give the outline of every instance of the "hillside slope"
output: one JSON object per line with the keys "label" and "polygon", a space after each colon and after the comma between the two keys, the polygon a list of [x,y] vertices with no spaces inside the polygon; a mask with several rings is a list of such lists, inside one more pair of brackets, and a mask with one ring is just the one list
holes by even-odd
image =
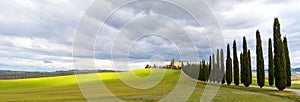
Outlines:
{"label": "hillside slope", "polygon": [[[176,85],[181,74],[179,70],[135,70],[130,72],[108,73],[102,73],[98,74],[100,79],[103,81],[111,93],[121,99],[127,101],[158,101],[163,98],[167,95],[173,90]],[[0,101],[28,101],[32,102],[49,101],[66,101],[79,102],[86,101],[81,92],[77,84],[76,78],[73,74],[69,76],[52,77],[40,78],[24,79],[18,80],[0,80]],[[285,91],[278,91],[263,89],[252,88],[248,88],[232,86],[227,86],[223,85],[220,89],[213,101],[229,101],[227,102],[236,101],[272,101],[276,102],[289,101],[299,101],[300,99],[291,92]],[[117,76],[120,76],[134,82],[136,80],[135,77],[140,75],[140,78],[147,78],[152,73],[154,79],[163,73],[164,77],[160,83],[154,87],[147,89],[137,89],[129,86],[121,81]],[[199,101],[203,93],[206,84],[199,82],[194,91],[188,101]],[[83,74],[79,76],[88,76],[93,74]],[[95,79],[90,82],[99,81],[99,79]],[[146,82],[142,83],[138,82],[142,85],[148,83]],[[135,73],[136,76],[131,75]]]}

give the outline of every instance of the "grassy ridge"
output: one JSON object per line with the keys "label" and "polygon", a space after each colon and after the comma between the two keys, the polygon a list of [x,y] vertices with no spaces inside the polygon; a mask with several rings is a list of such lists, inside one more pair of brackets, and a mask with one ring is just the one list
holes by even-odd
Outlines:
{"label": "grassy ridge", "polygon": [[[27,79],[15,80],[0,80],[0,101],[34,101],[38,102],[43,101],[76,101],[80,102],[85,100],[79,89],[77,85],[76,77],[73,75],[68,76],[55,77],[39,78]],[[135,76],[132,76],[132,72],[133,73],[142,78],[147,78],[151,73],[154,77],[161,75],[164,70],[136,70],[129,72],[113,73],[102,73],[98,74],[101,79],[106,85],[107,87],[113,94],[126,101],[157,101],[169,94],[174,88],[180,76],[180,71],[176,70],[167,70],[165,76],[161,82],[156,86],[152,88],[148,89],[138,89],[131,87],[120,81],[119,76],[125,77],[129,80],[135,80]],[[232,86],[228,86],[224,85],[219,90],[219,91],[213,101],[229,101],[227,102],[236,101],[291,101],[300,100],[293,93],[284,91],[285,92],[281,92],[272,90],[252,88],[248,88]],[[192,95],[188,101],[198,101],[202,95],[206,84],[199,82],[197,86]],[[87,76],[92,74],[85,74],[82,76]],[[98,78],[93,81],[99,80]]]}
{"label": "grassy ridge", "polygon": [[[3,90],[19,89],[34,88],[43,88],[58,87],[74,85],[77,85],[76,76],[74,75],[69,75],[67,76],[50,77],[40,78],[32,78],[26,79],[6,80],[0,80],[0,89]],[[140,77],[146,77],[151,74],[151,70],[134,70],[130,72],[121,72],[117,73],[113,72],[103,73],[99,73],[99,79],[94,79],[94,81],[103,80],[101,81],[108,82],[112,82],[119,81],[118,75],[119,76],[123,76],[121,77],[127,76],[126,78],[129,80],[134,80],[135,77],[132,76],[132,73],[135,74]],[[173,70],[167,70],[165,76],[167,77],[173,75],[175,74],[173,73],[179,73],[179,71]],[[160,73],[164,70],[159,70],[155,71],[156,70],[152,71],[154,76],[157,75],[162,74]],[[81,75],[77,75],[80,76],[88,76],[93,74],[83,74]]]}

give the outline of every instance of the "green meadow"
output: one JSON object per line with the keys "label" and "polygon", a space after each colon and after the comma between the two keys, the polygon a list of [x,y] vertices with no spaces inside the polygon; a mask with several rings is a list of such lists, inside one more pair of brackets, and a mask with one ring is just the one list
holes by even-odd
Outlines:
{"label": "green meadow", "polygon": [[[128,72],[120,72],[98,73],[100,79],[89,80],[81,83],[92,83],[97,81],[102,80],[112,94],[125,101],[158,101],[166,96],[173,90],[176,85],[181,74],[179,70],[136,70]],[[75,75],[70,75],[68,76],[49,77],[41,78],[37,78],[14,80],[0,80],[0,101],[6,102],[10,101],[17,102],[21,101],[40,102],[42,101],[45,102],[49,101],[62,102],[70,101],[75,102],[82,102],[86,101],[79,88],[77,82]],[[300,97],[296,93],[287,91],[281,91],[261,88],[246,88],[242,86],[225,85],[221,85],[221,86],[213,101],[223,101],[227,102],[238,101],[256,101],[254,102],[262,101],[283,102],[300,101]],[[154,87],[147,89],[137,89],[129,86],[122,82],[117,76],[121,76],[132,82],[137,81],[134,77],[138,76],[142,78],[147,78],[150,74],[154,76],[154,78],[164,74],[162,81]],[[195,89],[192,94],[187,101],[199,101],[203,93],[206,83],[198,82]],[[88,76],[93,74],[82,74],[78,76]],[[146,82],[140,84],[148,84]]]}

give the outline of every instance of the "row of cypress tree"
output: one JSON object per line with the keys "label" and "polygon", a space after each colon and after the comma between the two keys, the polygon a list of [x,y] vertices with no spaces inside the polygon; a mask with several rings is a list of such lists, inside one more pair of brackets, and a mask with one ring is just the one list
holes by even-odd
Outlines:
{"label": "row of cypress tree", "polygon": [[[230,51],[230,44],[227,45],[226,69],[226,71],[224,74],[224,58],[223,49],[217,51],[216,58],[214,53],[209,57],[209,64],[204,61],[200,62],[199,66],[199,78],[197,79],[204,81],[215,82],[224,84],[226,81],[229,86],[232,82],[237,86],[241,83],[246,87],[252,84],[251,56],[251,53],[247,46],[247,42],[246,37],[243,37],[243,41],[242,50],[240,54],[240,64],[239,62],[237,52],[237,44],[235,39],[233,42],[233,58],[231,58]],[[286,37],[283,37],[283,41],[281,38],[280,28],[280,24],[278,18],[275,18],[274,21],[273,32],[274,48],[274,52],[273,54],[272,41],[270,37],[268,44],[268,81],[270,86],[274,84],[275,79],[275,85],[279,90],[283,90],[287,87],[291,86],[291,67],[290,63],[289,52],[287,42],[288,42]],[[256,32],[256,58],[257,78],[257,82],[258,86],[262,88],[265,84],[265,78],[264,61],[262,43],[260,32],[258,29]],[[234,80],[231,79],[234,78]]]}
{"label": "row of cypress tree", "polygon": [[[197,78],[199,80],[207,82],[221,83],[223,84],[225,83],[224,74],[225,69],[224,62],[224,54],[223,49],[219,50],[218,48],[216,55],[214,54],[211,55],[209,59],[209,63],[208,63],[204,60],[200,61],[200,63],[187,63],[187,65],[183,65],[182,67],[184,72],[188,75],[193,78]],[[197,75],[195,75],[196,72],[194,71],[199,71]],[[197,68],[197,70],[192,70],[190,69],[194,69]]]}
{"label": "row of cypress tree", "polygon": [[[241,83],[243,83],[247,88],[251,83],[252,85],[252,81],[251,64],[251,53],[249,49],[247,48],[247,44],[246,37],[243,37],[243,50],[240,54],[240,61],[241,69],[239,69],[239,62],[238,58],[237,53],[236,41],[234,39],[233,44],[233,61],[234,83],[237,87],[238,86],[240,82],[239,77],[240,75],[238,74],[241,74]],[[230,56],[230,44],[228,44],[227,47],[227,51],[226,68],[226,81],[228,85],[230,85],[232,81],[232,60]]]}
{"label": "row of cypress tree", "polygon": [[198,65],[200,66],[198,80],[205,81],[205,82],[208,81],[209,75],[210,75],[209,71],[209,67],[206,63],[204,59],[203,61],[200,61],[202,62]]}
{"label": "row of cypress tree", "polygon": [[[275,80],[275,85],[279,90],[283,90],[287,87],[291,86],[291,67],[290,63],[289,52],[287,43],[287,39],[285,36],[282,41],[281,39],[280,26],[278,18],[275,18],[274,21],[273,31],[274,41],[274,55],[273,57],[272,42],[271,38],[269,39],[268,44],[268,61],[269,66],[268,75],[269,84],[271,87],[274,83],[274,78]],[[234,39],[233,43],[233,63],[230,55],[230,46],[228,43],[227,47],[226,70],[226,81],[229,86],[232,82],[232,66],[233,68],[234,76],[234,84],[238,86],[239,84],[239,76],[241,76],[241,83],[242,83],[247,87],[252,84],[251,58],[250,51],[247,47],[247,44],[246,37],[243,37],[243,48],[240,54],[240,69],[239,67],[239,63],[237,55],[237,51],[236,42]],[[256,33],[256,58],[257,78],[257,82],[258,86],[263,87],[265,83],[265,78],[264,61],[262,43],[261,36],[259,30],[257,30]]]}

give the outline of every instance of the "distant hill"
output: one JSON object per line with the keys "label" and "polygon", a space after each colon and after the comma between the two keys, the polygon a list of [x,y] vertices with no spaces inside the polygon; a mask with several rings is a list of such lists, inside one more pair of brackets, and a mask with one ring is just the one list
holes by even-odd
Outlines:
{"label": "distant hill", "polygon": [[[62,71],[48,72],[37,72],[21,71],[16,71],[4,70],[0,70],[0,79],[18,79],[31,78],[48,77],[54,76],[58,76],[73,75],[75,71],[79,71],[77,70]],[[99,71],[97,72],[119,72],[121,71],[107,70],[80,70],[80,74],[86,74],[95,72]]]}
{"label": "distant hill", "polygon": [[[293,68],[292,71],[292,73],[300,72],[300,68]],[[265,73],[268,73],[268,69],[265,69]],[[252,70],[252,72],[256,72],[256,70]]]}
{"label": "distant hill", "polygon": [[300,68],[296,68],[291,71],[300,72]]}

